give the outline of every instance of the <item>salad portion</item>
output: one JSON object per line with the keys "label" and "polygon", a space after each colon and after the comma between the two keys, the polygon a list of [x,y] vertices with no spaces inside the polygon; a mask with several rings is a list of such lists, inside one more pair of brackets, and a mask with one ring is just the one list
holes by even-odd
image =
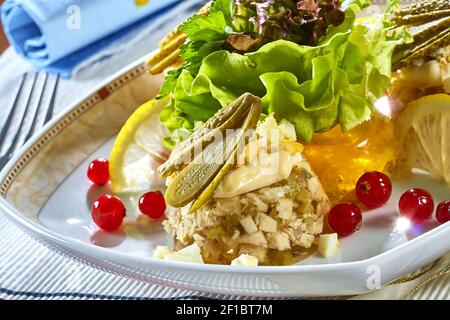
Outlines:
{"label": "salad portion", "polygon": [[[253,1],[222,1],[212,1],[210,6],[181,25],[177,31],[162,42],[162,51],[169,57],[161,61],[159,54],[149,60],[151,73],[158,73],[173,60],[168,52],[179,45],[180,37],[185,41],[174,53],[179,54],[183,62],[174,69],[169,71],[160,93],[161,97],[170,96],[170,102],[161,113],[161,121],[172,133],[163,140],[169,149],[181,141],[219,109],[232,101],[244,92],[249,92],[261,98],[263,115],[273,114],[277,121],[286,120],[294,126],[298,142],[305,142],[305,155],[317,173],[333,203],[341,200],[354,186],[359,176],[370,170],[388,171],[394,166],[398,153],[392,120],[376,115],[374,104],[377,98],[383,96],[390,83],[391,75],[392,54],[397,45],[411,41],[411,37],[404,26],[397,26],[387,18],[397,5],[395,1],[389,6],[384,17],[376,17],[368,24],[356,20],[356,14],[369,5],[372,1]],[[239,50],[229,45],[229,41],[255,39],[258,44]],[[348,154],[353,154],[358,161],[350,161]],[[361,167],[362,162],[371,163]],[[218,21],[226,23],[220,27]]]}
{"label": "salad portion", "polygon": [[[174,214],[169,214],[164,224],[167,231],[174,236],[176,247],[184,247],[194,242],[201,248],[205,262],[228,264],[242,254],[256,257],[260,264],[289,264],[305,255],[322,232],[324,217],[330,209],[330,203],[317,177],[302,154],[303,146],[297,142],[294,127],[286,122],[278,124],[274,117],[270,115],[258,122],[261,111],[261,100],[247,92],[230,105],[223,108],[193,133],[191,137],[176,146],[168,160],[159,167],[160,174],[167,177],[166,201],[170,205],[180,209]],[[203,150],[186,164],[181,160],[199,144],[203,144]],[[208,135],[217,135],[217,130],[227,130],[228,134],[225,139],[210,142],[206,139]],[[243,141],[240,149],[237,143]]]}
{"label": "salad portion", "polygon": [[[358,13],[371,4],[370,0],[214,0],[198,13],[190,18],[161,42],[161,50],[149,60],[151,74],[167,72],[159,96],[138,108],[121,130],[111,153],[109,169],[113,193],[146,191],[139,200],[139,211],[155,220],[167,216],[162,223],[175,242],[173,247],[158,246],[153,257],[166,260],[237,265],[285,265],[294,263],[317,251],[325,258],[335,254],[339,247],[339,237],[349,236],[361,227],[364,211],[379,208],[389,201],[392,191],[392,179],[410,174],[413,167],[425,170],[434,178],[450,183],[450,150],[447,142],[450,137],[449,52],[449,28],[450,6],[447,0],[432,0],[400,9],[398,1],[389,1],[384,14],[364,19],[356,18]],[[399,203],[399,212],[413,223],[423,223],[430,220],[434,212],[434,201],[431,194],[421,188],[412,188],[403,194]],[[94,221],[104,230],[111,231],[121,226],[125,210],[116,196],[110,196],[97,201],[93,210]],[[442,224],[449,220],[450,200],[437,205],[436,219]],[[166,184],[160,191],[147,189],[157,175]],[[148,165],[150,157],[161,164],[156,170]],[[108,205],[114,201],[114,215],[109,215]],[[156,152],[163,143],[166,151]],[[162,126],[154,128],[158,118]]]}
{"label": "salad portion", "polygon": [[371,2],[367,0],[353,0],[342,2],[333,0],[269,1],[212,1],[208,15],[195,15],[178,28],[189,39],[178,50],[183,61],[182,65],[168,73],[160,93],[161,97],[170,94],[171,100],[161,114],[161,121],[173,134],[164,141],[170,148],[192,132],[198,122],[204,122],[219,110],[247,91],[261,98],[263,115],[273,113],[277,120],[285,119],[294,125],[299,141],[311,142],[313,132],[326,132],[338,124],[346,131],[371,118],[374,99],[382,96],[389,85],[391,77],[391,59],[394,48],[409,39],[400,32],[388,33],[386,25],[381,21],[370,26],[355,24],[356,14]]}

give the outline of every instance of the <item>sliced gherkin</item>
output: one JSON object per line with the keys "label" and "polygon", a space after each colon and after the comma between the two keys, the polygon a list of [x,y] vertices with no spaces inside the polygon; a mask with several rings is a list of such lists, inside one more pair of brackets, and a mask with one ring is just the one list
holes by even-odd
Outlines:
{"label": "sliced gherkin", "polygon": [[[227,129],[236,129],[234,130],[223,130],[219,131],[221,139],[215,140],[206,145],[202,150],[200,154],[195,157],[193,161],[183,168],[169,183],[166,193],[166,200],[168,204],[174,207],[183,207],[196,198],[196,206],[200,205],[206,201],[212,196],[212,192],[230,167],[230,161],[236,152],[237,147],[245,136],[246,131],[255,127],[260,115],[261,109],[261,102],[259,98],[250,94],[245,94],[236,100],[239,105],[237,107],[233,104],[229,107],[234,108],[235,112],[225,121],[224,125],[228,122]],[[198,139],[203,140],[201,135]]]}
{"label": "sliced gherkin", "polygon": [[437,50],[450,44],[450,0],[436,0],[434,1],[422,2],[394,12],[393,20],[395,23],[394,29],[403,26],[407,26],[415,40],[411,43],[402,45],[397,47],[394,52],[392,61],[393,69],[398,69],[410,65],[417,59],[422,58],[426,58],[431,55]]}
{"label": "sliced gherkin", "polygon": [[403,52],[403,57],[394,61],[393,68],[398,69],[402,67],[410,65],[415,60],[419,58],[425,57],[431,54],[440,48],[446,46],[450,44],[450,29],[447,29],[423,43],[419,44],[410,51]]}
{"label": "sliced gherkin", "polygon": [[166,192],[166,199],[167,203],[174,207],[182,207],[184,206],[193,200],[207,187],[222,168],[226,160],[226,147],[229,143],[234,144],[232,140],[235,140],[238,134],[237,129],[233,135],[228,135],[227,139],[209,144],[194,160],[183,169],[172,179],[171,179]]}
{"label": "sliced gherkin", "polygon": [[450,29],[438,35],[433,40],[426,43],[416,50],[410,55],[403,59],[403,64],[406,65],[413,63],[413,61],[419,58],[428,56],[439,49],[445,47],[450,44]]}
{"label": "sliced gherkin", "polygon": [[246,93],[242,95],[228,106],[221,109],[200,128],[196,129],[191,136],[176,146],[172,152],[168,160],[158,168],[158,175],[162,177],[166,177],[172,173],[179,170],[193,158],[196,150],[203,150],[208,144],[212,142],[212,138],[219,133],[224,133],[225,129],[238,128],[249,109],[250,105],[248,100],[251,95]]}
{"label": "sliced gherkin", "polygon": [[238,147],[243,145],[242,141],[243,142],[247,137],[244,132],[249,129],[255,128],[260,116],[261,110],[261,105],[262,104],[258,103],[253,104],[244,124],[235,147],[233,152],[229,155],[227,161],[223,166],[215,177],[212,181],[202,192],[194,202],[188,211],[191,213],[197,210],[213,196],[214,191],[222,180],[226,173],[232,168],[234,161],[239,151]]}
{"label": "sliced gherkin", "polygon": [[450,17],[439,20],[435,23],[431,23],[416,31],[412,27],[410,30],[413,36],[414,40],[412,43],[404,44],[396,47],[394,52],[392,61],[395,65],[399,61],[405,58],[413,52],[418,50],[421,45],[428,42],[436,40],[436,36],[445,31],[449,29],[450,21]]}
{"label": "sliced gherkin", "polygon": [[393,19],[396,25],[399,26],[407,25],[411,26],[415,26],[423,24],[428,22],[450,16],[450,9],[445,10],[435,11],[423,13],[398,17],[394,17]]}
{"label": "sliced gherkin", "polygon": [[397,16],[402,16],[419,14],[426,13],[432,11],[436,11],[450,9],[450,1],[446,0],[426,0],[428,1],[424,1],[417,3],[413,4],[396,11],[395,14]]}

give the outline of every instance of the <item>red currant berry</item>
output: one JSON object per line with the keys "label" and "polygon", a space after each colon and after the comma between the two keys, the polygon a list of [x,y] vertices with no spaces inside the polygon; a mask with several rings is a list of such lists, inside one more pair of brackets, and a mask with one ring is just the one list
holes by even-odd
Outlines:
{"label": "red currant berry", "polygon": [[414,188],[405,192],[400,198],[398,203],[400,212],[402,215],[410,219],[414,223],[422,223],[430,219],[433,213],[434,209],[434,203],[431,194],[424,190],[419,188]]}
{"label": "red currant berry", "polygon": [[124,205],[120,199],[114,196],[106,194],[97,199],[94,203],[92,210],[92,218],[96,225],[103,230],[109,232],[113,231],[119,228],[125,216],[126,210]]}
{"label": "red currant berry", "polygon": [[445,200],[447,201],[443,201],[437,206],[436,213],[436,218],[439,223],[443,224],[449,221],[450,221],[450,200]]}
{"label": "red currant berry", "polygon": [[334,206],[330,211],[328,217],[328,222],[330,227],[340,236],[346,236],[351,234],[360,228],[362,217],[361,209],[356,205],[352,203],[342,203]]}
{"label": "red currant berry", "polygon": [[109,180],[110,179],[109,170],[109,161],[105,159],[101,158],[102,159],[97,159],[92,161],[89,165],[88,169],[87,174],[88,177],[91,182],[98,185],[102,185],[106,184]]}
{"label": "red currant berry", "polygon": [[157,191],[152,191],[146,193],[140,197],[139,202],[139,208],[142,213],[154,219],[158,219],[164,215],[166,208],[166,203],[164,198],[161,192]]}
{"label": "red currant berry", "polygon": [[367,172],[362,175],[357,182],[356,187],[356,194],[358,198],[366,207],[371,209],[378,208],[386,204],[390,197],[392,193],[392,185],[390,179],[385,174],[375,171]]}

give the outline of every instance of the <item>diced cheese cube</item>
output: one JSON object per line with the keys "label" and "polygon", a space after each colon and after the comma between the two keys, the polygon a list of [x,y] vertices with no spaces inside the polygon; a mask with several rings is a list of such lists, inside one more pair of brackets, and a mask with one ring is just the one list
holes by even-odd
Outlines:
{"label": "diced cheese cube", "polygon": [[259,230],[266,232],[268,232],[275,233],[277,230],[277,221],[265,214],[260,214],[259,217]]}
{"label": "diced cheese cube", "polygon": [[336,233],[332,233],[334,234],[323,234],[319,236],[319,240],[318,249],[319,253],[324,257],[329,257],[335,254],[336,254],[337,251],[339,247],[339,242],[338,237]]}
{"label": "diced cheese cube", "polygon": [[246,196],[254,203],[258,212],[262,212],[264,213],[268,211],[268,205],[262,201],[259,196],[253,193],[248,193]]}
{"label": "diced cheese cube", "polygon": [[313,243],[315,238],[313,235],[306,233],[302,233],[298,241],[299,245],[304,247],[307,248],[311,247],[311,246]]}
{"label": "diced cheese cube", "polygon": [[289,237],[286,233],[282,232],[279,232],[275,233],[268,233],[267,237],[269,244],[269,248],[274,249],[281,251],[287,250],[291,248]]}
{"label": "diced cheese cube", "polygon": [[153,254],[153,258],[158,259],[159,259],[163,260],[166,254],[168,254],[173,253],[172,249],[166,246],[157,246],[154,251]]}
{"label": "diced cheese cube", "polygon": [[293,201],[290,199],[282,198],[277,201],[276,210],[278,213],[278,215],[281,219],[286,220],[290,220],[293,216]]}
{"label": "diced cheese cube", "polygon": [[258,259],[257,257],[246,254],[242,254],[238,257],[231,261],[231,265],[236,266],[257,266],[258,264]]}
{"label": "diced cheese cube", "polygon": [[296,219],[288,224],[293,229],[295,229],[299,231],[306,231],[307,227],[305,223],[302,222],[302,219]]}
{"label": "diced cheese cube", "polygon": [[204,263],[203,259],[201,255],[200,248],[195,242],[194,244],[193,244],[178,251],[164,255],[164,260],[176,261],[185,262],[195,263],[199,263],[203,264]]}
{"label": "diced cheese cube", "polygon": [[240,237],[239,242],[242,243],[251,244],[256,246],[260,246],[266,248],[268,247],[268,245],[265,237],[262,231],[257,231],[257,232],[250,234],[245,234]]}
{"label": "diced cheese cube", "polygon": [[323,222],[321,219],[320,221],[316,221],[313,225],[313,234],[319,234],[323,232]]}
{"label": "diced cheese cube", "polygon": [[250,234],[255,232],[258,231],[257,227],[252,217],[250,216],[246,216],[240,220],[240,223],[245,231]]}

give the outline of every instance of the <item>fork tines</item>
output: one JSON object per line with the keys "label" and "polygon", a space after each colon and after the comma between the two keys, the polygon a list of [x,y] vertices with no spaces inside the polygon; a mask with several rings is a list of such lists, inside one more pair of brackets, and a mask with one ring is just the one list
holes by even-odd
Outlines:
{"label": "fork tines", "polygon": [[55,95],[59,76],[51,76],[45,72],[35,72],[33,73],[27,73],[23,74],[17,86],[0,128],[0,169],[5,165],[17,148],[21,146],[32,136],[36,129],[49,121],[52,118]]}

